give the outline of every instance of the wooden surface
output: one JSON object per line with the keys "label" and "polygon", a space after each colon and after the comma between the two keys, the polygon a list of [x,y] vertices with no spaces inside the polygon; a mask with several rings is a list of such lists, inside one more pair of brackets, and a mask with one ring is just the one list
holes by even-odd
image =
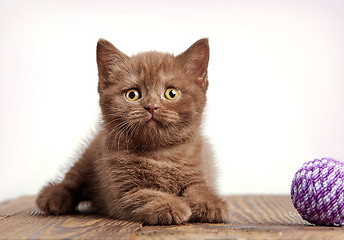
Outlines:
{"label": "wooden surface", "polygon": [[115,220],[107,217],[83,214],[62,216],[52,216],[43,214],[37,210],[34,204],[34,197],[23,197],[9,201],[0,203],[0,239],[114,239],[226,239],[344,239],[344,227],[326,227],[312,226],[303,221],[293,207],[291,202],[288,196],[232,196],[226,197],[231,211],[231,222],[227,224],[189,224],[177,226],[143,226],[139,223]]}

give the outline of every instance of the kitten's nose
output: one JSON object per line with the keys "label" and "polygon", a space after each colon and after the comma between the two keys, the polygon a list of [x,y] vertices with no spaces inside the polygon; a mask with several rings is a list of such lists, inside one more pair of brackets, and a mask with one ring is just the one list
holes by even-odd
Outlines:
{"label": "kitten's nose", "polygon": [[154,103],[154,104],[149,103],[151,104],[147,104],[144,108],[148,111],[153,115],[159,108],[158,104]]}

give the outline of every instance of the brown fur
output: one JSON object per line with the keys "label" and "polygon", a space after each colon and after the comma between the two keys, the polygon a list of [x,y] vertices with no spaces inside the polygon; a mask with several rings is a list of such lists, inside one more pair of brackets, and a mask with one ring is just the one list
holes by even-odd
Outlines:
{"label": "brown fur", "polygon": [[[98,89],[103,120],[102,128],[88,148],[66,174],[62,182],[49,184],[41,190],[36,200],[37,207],[50,214],[64,214],[72,212],[80,201],[90,200],[99,211],[115,218],[142,222],[146,224],[179,224],[187,222],[227,222],[228,212],[226,204],[215,192],[210,181],[209,170],[205,168],[211,161],[208,148],[200,132],[203,111],[206,101],[206,91],[208,87],[207,70],[209,55],[208,39],[199,40],[183,53],[175,57],[170,54],[155,52],[148,52],[129,57],[122,53],[106,40],[100,39],[97,46],[97,59],[99,74],[99,82]],[[167,87],[173,87],[181,91],[177,100],[168,100],[163,95]],[[141,98],[136,101],[129,101],[124,97],[128,89],[138,89],[141,93]],[[157,107],[154,111],[154,120],[149,120],[153,115],[147,106],[153,105]]]}

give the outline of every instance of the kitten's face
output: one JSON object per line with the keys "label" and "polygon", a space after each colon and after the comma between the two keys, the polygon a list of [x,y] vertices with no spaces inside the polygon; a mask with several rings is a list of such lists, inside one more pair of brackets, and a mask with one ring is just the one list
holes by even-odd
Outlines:
{"label": "kitten's face", "polygon": [[100,103],[103,115],[104,125],[112,134],[108,135],[113,138],[113,142],[116,146],[120,142],[124,143],[126,147],[146,149],[180,143],[191,137],[199,127],[206,98],[205,94],[207,87],[207,67],[209,52],[207,40],[200,40],[184,53],[176,57],[169,54],[154,52],[142,53],[129,58],[104,40],[100,40],[97,49],[97,56],[99,72],[99,83]]}

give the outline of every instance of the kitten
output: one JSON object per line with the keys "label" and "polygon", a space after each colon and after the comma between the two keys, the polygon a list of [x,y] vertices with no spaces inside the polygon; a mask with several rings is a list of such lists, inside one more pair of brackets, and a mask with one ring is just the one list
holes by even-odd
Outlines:
{"label": "kitten", "polygon": [[65,214],[73,212],[80,201],[89,200],[100,212],[114,218],[140,222],[151,225],[181,224],[187,222],[226,222],[228,218],[227,205],[216,193],[211,183],[211,156],[207,145],[202,136],[200,129],[203,111],[206,101],[206,91],[208,87],[207,71],[209,56],[208,39],[201,39],[184,52],[176,57],[170,54],[155,52],[142,53],[129,57],[117,49],[108,41],[100,39],[97,45],[97,60],[99,75],[98,89],[103,120],[101,130],[78,160],[70,169],[60,183],[50,183],[42,189],[36,200],[37,207],[50,214]]}

